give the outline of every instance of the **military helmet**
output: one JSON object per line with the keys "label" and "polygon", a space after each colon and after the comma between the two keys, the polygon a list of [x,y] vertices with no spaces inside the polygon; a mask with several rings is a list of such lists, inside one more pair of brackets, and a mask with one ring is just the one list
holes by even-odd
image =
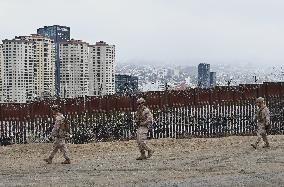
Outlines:
{"label": "military helmet", "polygon": [[59,111],[59,106],[57,105],[52,105],[51,108],[52,111]]}
{"label": "military helmet", "polygon": [[140,98],[137,100],[137,104],[141,104],[146,102],[144,98],[140,97],[142,98]]}
{"label": "military helmet", "polygon": [[259,102],[260,103],[264,102],[264,98],[262,97],[258,97],[256,100],[257,104]]}

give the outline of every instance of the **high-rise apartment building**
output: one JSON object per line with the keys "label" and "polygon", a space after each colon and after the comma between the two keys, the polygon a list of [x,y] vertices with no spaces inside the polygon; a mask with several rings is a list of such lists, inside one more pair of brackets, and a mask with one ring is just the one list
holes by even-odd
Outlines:
{"label": "high-rise apartment building", "polygon": [[56,93],[57,96],[59,96],[60,90],[60,68],[59,47],[59,43],[62,42],[70,40],[70,27],[62,26],[58,25],[55,25],[51,26],[45,26],[42,28],[37,29],[37,34],[38,34],[49,37],[54,40],[55,46],[55,64],[56,70],[55,75]]}
{"label": "high-rise apartment building", "polygon": [[100,95],[110,95],[115,93],[115,70],[114,72],[115,66],[115,45],[110,45],[105,42],[101,41],[94,44],[96,45],[89,45],[90,51],[90,90],[89,95],[95,96]]}
{"label": "high-rise apartment building", "polygon": [[136,76],[124,75],[119,74],[115,75],[115,87],[116,93],[121,94],[128,93],[126,94],[138,92],[138,77]]}
{"label": "high-rise apartment building", "polygon": [[198,87],[205,88],[209,88],[210,86],[210,64],[200,63],[198,66]]}
{"label": "high-rise apartment building", "polygon": [[48,37],[54,40],[55,44],[56,43],[64,41],[70,40],[70,27],[62,26],[58,25],[54,25],[52,26],[45,26],[42,28],[37,29],[37,34],[43,35]]}
{"label": "high-rise apartment building", "polygon": [[210,72],[210,64],[200,63],[198,66],[198,87],[203,88],[211,88],[216,86],[216,72]]}
{"label": "high-rise apartment building", "polygon": [[11,40],[3,40],[3,55],[2,72],[1,70],[3,76],[2,91],[3,94],[2,99],[3,102],[13,102],[24,103],[33,100],[38,97],[38,98],[51,97],[55,95],[55,76],[54,49],[55,51],[53,40],[47,37],[42,36],[34,34],[30,36],[20,36],[15,38]]}
{"label": "high-rise apartment building", "polygon": [[66,98],[70,98],[81,97],[89,94],[89,44],[85,42],[78,40],[72,40],[68,41],[59,43],[59,48],[60,70],[60,97]]}
{"label": "high-rise apartment building", "polygon": [[3,78],[4,80],[3,69],[2,71],[3,67],[4,60],[3,57],[3,53],[2,44],[0,44],[0,103],[2,100],[3,90],[2,86],[3,88]]}
{"label": "high-rise apartment building", "polygon": [[216,72],[210,72],[210,87],[215,87],[216,85],[216,78],[217,80],[216,76]]}
{"label": "high-rise apartment building", "polygon": [[3,91],[2,102],[9,102],[24,103],[33,99],[35,91],[34,80],[34,59],[35,51],[33,41],[21,38],[17,38],[10,40],[3,40],[3,70],[2,68],[4,78],[3,81]]}
{"label": "high-rise apartment building", "polygon": [[55,96],[55,48],[54,41],[48,37],[43,36],[41,35],[33,34],[30,36],[25,36],[15,37],[21,39],[25,39],[33,42],[34,52],[34,73],[35,93],[35,97],[40,98],[49,98]]}

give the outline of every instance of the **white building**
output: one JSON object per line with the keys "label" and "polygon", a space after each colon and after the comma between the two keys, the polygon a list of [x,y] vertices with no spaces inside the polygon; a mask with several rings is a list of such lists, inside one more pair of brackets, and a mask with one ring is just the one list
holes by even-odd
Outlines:
{"label": "white building", "polygon": [[15,37],[21,39],[26,39],[33,42],[35,52],[34,59],[34,75],[35,91],[34,96],[39,98],[52,97],[55,95],[55,45],[53,40],[47,37],[35,34],[30,35],[32,36],[25,36]]}
{"label": "white building", "polygon": [[2,101],[2,97],[3,93],[2,89],[4,76],[3,75],[3,69],[2,71],[3,67],[4,60],[3,57],[3,53],[2,44],[0,44],[0,102]]}
{"label": "white building", "polygon": [[24,103],[30,100],[33,100],[34,92],[35,94],[34,87],[34,58],[35,52],[33,42],[26,39],[15,38],[11,40],[3,40],[3,69],[2,69],[4,77],[3,82],[3,96],[2,100],[5,102],[9,102]]}
{"label": "white building", "polygon": [[162,81],[157,81],[155,82],[150,82],[146,83],[143,85],[142,86],[142,90],[143,92],[154,91],[165,91],[166,89],[166,84],[161,82]]}
{"label": "white building", "polygon": [[80,40],[72,40],[68,41],[59,43],[59,48],[60,70],[60,97],[69,98],[82,97],[89,94],[89,48],[88,46],[89,44]]}
{"label": "white building", "polygon": [[160,69],[157,71],[157,74],[158,78],[164,79],[168,74],[168,69],[164,68]]}
{"label": "white building", "polygon": [[3,58],[2,73],[3,77],[2,90],[3,95],[2,100],[4,102],[11,102],[24,103],[33,100],[37,97],[53,96],[55,93],[55,79],[54,75],[55,71],[54,57],[55,47],[52,40],[46,37],[41,36],[37,35],[32,35],[30,36],[22,36],[16,37],[11,40],[3,40]]}
{"label": "white building", "polygon": [[115,45],[109,45],[102,41],[101,41],[99,42],[98,42],[94,45],[90,45],[90,86],[89,84],[90,90],[89,95],[95,96],[100,95],[110,95],[115,93]]}

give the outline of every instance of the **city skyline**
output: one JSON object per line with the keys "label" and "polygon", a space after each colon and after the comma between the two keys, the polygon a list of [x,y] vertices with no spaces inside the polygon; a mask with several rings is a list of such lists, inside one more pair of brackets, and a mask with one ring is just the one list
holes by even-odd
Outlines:
{"label": "city skyline", "polygon": [[[115,94],[115,82],[114,78],[115,70],[115,45],[110,45],[103,41],[96,42],[94,45],[80,40],[70,39],[70,27],[54,26],[46,26],[37,30],[42,30],[40,33],[23,36],[15,36],[15,38],[2,40],[3,44],[0,44],[0,102],[7,102],[24,103],[35,100],[60,97],[63,98],[73,98],[87,96],[93,96]],[[62,33],[57,31],[63,31],[63,29],[67,31]],[[58,76],[58,84],[55,83]],[[58,65],[56,62],[58,59]]]}
{"label": "city skyline", "polygon": [[[213,2],[208,0],[198,1],[187,1],[183,0],[175,1],[162,0],[152,1],[148,0],[142,1],[123,0],[119,1],[86,0],[82,2],[72,0],[68,1],[59,1],[51,0],[44,4],[45,1],[26,0],[28,1],[11,0],[0,2],[2,9],[0,16],[8,18],[1,21],[0,39],[8,39],[16,36],[34,33],[34,30],[45,25],[65,25],[71,28],[72,37],[93,43],[103,40],[109,43],[116,44],[118,53],[117,58],[117,63],[126,63],[181,64],[189,64],[196,65],[200,63],[221,64],[246,64],[279,65],[284,62],[284,58],[281,54],[283,48],[284,38],[282,34],[284,30],[282,7],[284,2],[277,0],[270,1],[256,0],[247,1],[243,0],[232,2],[233,1],[218,0]],[[58,13],[42,13],[43,8]]]}

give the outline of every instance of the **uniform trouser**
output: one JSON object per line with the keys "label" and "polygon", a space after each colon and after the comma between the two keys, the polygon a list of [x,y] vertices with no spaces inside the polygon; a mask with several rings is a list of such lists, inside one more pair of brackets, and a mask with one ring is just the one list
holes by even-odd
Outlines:
{"label": "uniform trouser", "polygon": [[152,149],[148,146],[147,146],[145,141],[147,140],[148,128],[146,127],[138,127],[137,132],[137,139],[138,147],[141,153],[143,153],[146,151],[144,150],[149,151]]}
{"label": "uniform trouser", "polygon": [[266,143],[264,144],[269,145],[269,143],[267,137],[267,133],[265,129],[265,125],[263,124],[258,124],[257,137],[256,145],[258,145],[258,144],[261,140],[261,139]]}
{"label": "uniform trouser", "polygon": [[70,159],[69,156],[69,152],[66,145],[65,140],[66,139],[60,138],[56,138],[54,143],[53,145],[53,149],[51,153],[50,154],[49,158],[52,159],[53,159],[53,158],[59,149],[62,152],[65,159]]}

